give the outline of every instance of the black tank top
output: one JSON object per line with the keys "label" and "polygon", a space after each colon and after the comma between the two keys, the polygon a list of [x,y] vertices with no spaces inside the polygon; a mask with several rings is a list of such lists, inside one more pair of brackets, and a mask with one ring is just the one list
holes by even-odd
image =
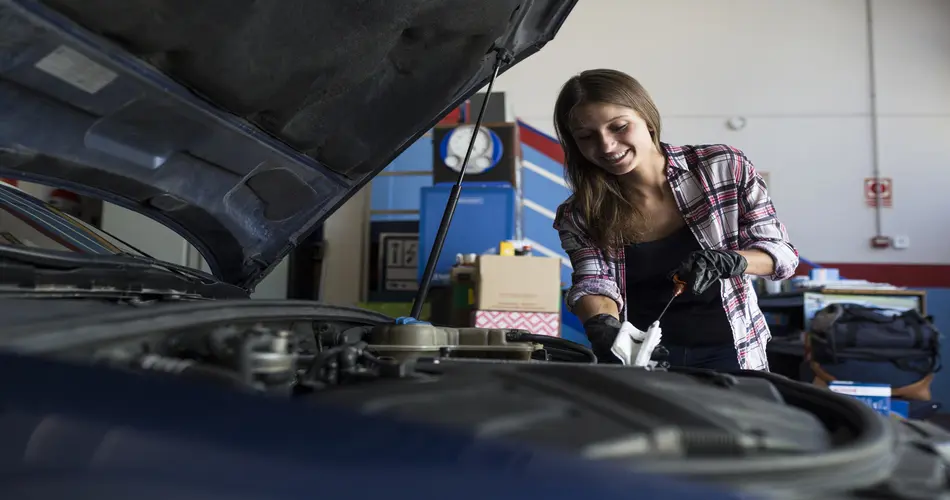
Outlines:
{"label": "black tank top", "polygon": [[[702,249],[687,225],[671,235],[658,240],[625,246],[626,288],[626,297],[628,321],[641,330],[646,330],[656,319],[672,295],[673,283],[669,276],[692,252]],[[721,282],[717,282],[698,297],[688,290],[674,300],[660,322],[663,344],[681,346],[708,346],[734,343],[731,328],[724,310],[721,297]]]}

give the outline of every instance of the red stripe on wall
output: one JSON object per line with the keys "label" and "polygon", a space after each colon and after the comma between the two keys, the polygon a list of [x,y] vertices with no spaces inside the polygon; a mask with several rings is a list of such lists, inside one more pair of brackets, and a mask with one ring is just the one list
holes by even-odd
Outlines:
{"label": "red stripe on wall", "polygon": [[[880,263],[820,263],[821,267],[838,268],[842,277],[849,279],[862,279],[873,282],[891,284],[897,286],[921,288],[950,288],[950,264],[902,264]],[[521,139],[524,144],[540,152],[559,164],[564,162],[563,152],[558,141],[554,138],[532,127],[522,120],[518,120]],[[797,271],[798,275],[807,275],[812,267],[802,262]]]}
{"label": "red stripe on wall", "polygon": [[554,138],[532,127],[521,120],[518,120],[519,132],[522,142],[526,145],[537,150],[546,156],[559,163],[563,164],[564,156],[559,142]]}
{"label": "red stripe on wall", "polygon": [[[950,288],[950,265],[942,264],[855,263],[820,263],[822,267],[837,268],[843,278],[854,279],[862,279],[873,282],[891,284],[897,286],[921,288]],[[798,267],[797,274],[806,276],[812,267],[803,263]]]}
{"label": "red stripe on wall", "polygon": [[457,108],[453,110],[438,123],[441,125],[451,125],[460,123],[462,114],[461,108]]}

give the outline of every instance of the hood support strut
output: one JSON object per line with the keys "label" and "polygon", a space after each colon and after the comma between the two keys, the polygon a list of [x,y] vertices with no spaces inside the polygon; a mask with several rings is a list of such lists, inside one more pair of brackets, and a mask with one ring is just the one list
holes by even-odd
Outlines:
{"label": "hood support strut", "polygon": [[[478,134],[473,134],[470,140],[456,181],[451,190],[434,242],[433,247],[429,255],[421,282],[410,313],[411,318],[418,319],[427,296],[435,270],[439,258],[460,197],[462,184],[475,142]],[[492,74],[487,86],[485,98],[483,100],[475,122],[475,131],[480,128],[495,81],[500,71],[501,65],[510,61],[512,57],[508,50],[503,48],[495,48],[495,60]]]}

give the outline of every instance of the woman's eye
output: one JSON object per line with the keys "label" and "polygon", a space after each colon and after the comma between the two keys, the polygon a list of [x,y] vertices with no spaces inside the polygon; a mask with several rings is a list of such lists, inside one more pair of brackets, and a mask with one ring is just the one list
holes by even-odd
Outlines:
{"label": "woman's eye", "polygon": [[621,132],[625,130],[628,126],[628,124],[625,124],[617,126],[614,129],[615,132]]}

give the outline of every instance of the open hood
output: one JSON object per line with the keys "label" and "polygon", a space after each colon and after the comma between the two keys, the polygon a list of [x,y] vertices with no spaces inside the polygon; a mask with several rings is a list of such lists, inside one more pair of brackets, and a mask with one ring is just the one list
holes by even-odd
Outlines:
{"label": "open hood", "polygon": [[46,0],[0,0],[0,174],[62,186],[136,210],[179,232],[204,254],[216,276],[229,283],[251,289],[301,240],[426,131],[489,81],[498,48],[512,56],[502,71],[537,51],[553,37],[577,0]]}

